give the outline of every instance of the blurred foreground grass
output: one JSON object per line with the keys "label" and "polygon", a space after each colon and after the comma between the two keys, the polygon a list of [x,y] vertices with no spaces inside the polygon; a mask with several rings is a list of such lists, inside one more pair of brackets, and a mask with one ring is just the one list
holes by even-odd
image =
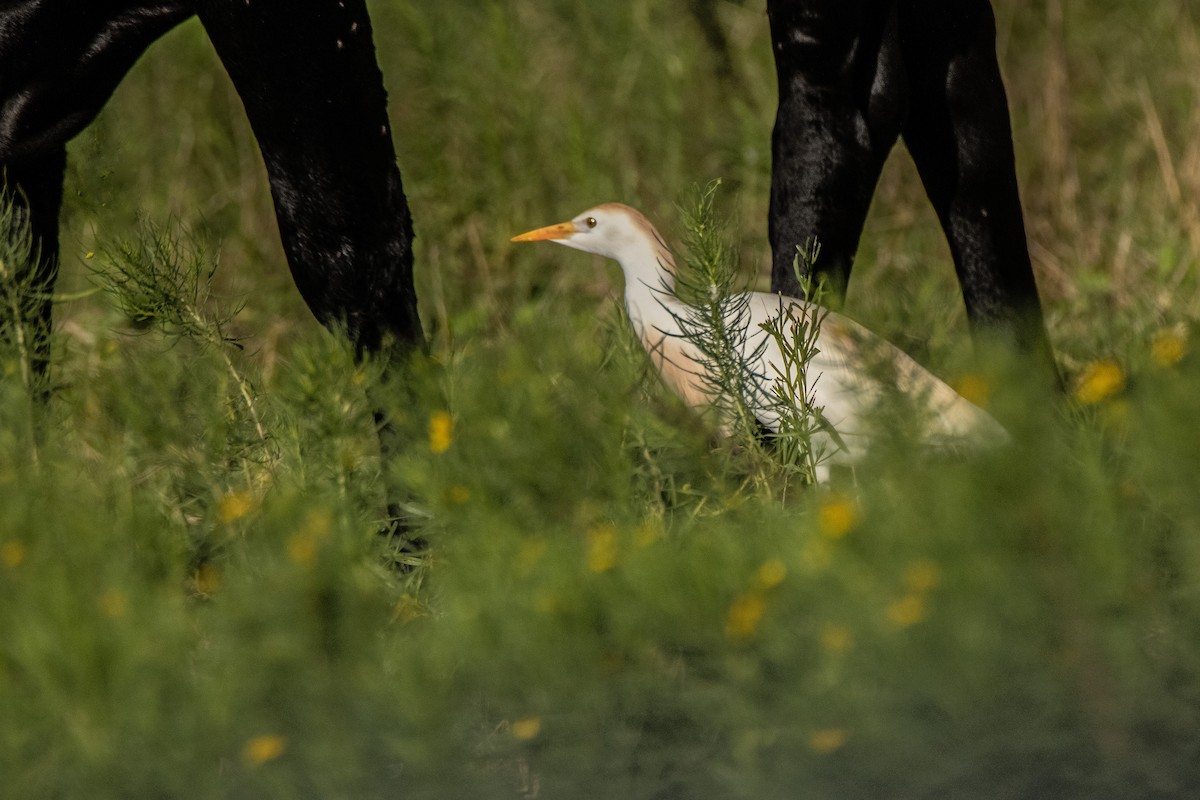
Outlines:
{"label": "blurred foreground grass", "polygon": [[[773,81],[765,18],[756,2],[715,6],[728,38],[728,71],[680,0],[606,6],[557,2],[372,4],[405,178],[418,228],[418,281],[437,364],[415,378],[416,403],[393,411],[414,445],[395,465],[427,520],[433,563],[405,578],[376,566],[381,483],[363,384],[372,378],[301,307],[279,252],[260,162],[234,96],[194,22],[154,49],[74,147],[63,240],[67,291],[80,290],[143,216],[161,224],[173,215],[217,244],[216,306],[246,306],[224,330],[246,348],[133,332],[113,302],[97,297],[59,307],[52,423],[34,461],[27,406],[14,379],[0,384],[0,797],[863,797],[1187,797],[1200,780],[1200,497],[1200,436],[1193,425],[1200,366],[1187,348],[1197,300],[1200,54],[1196,12],[1189,3],[996,2],[1032,243],[1058,355],[1088,402],[1068,411],[1025,386],[1015,367],[972,356],[945,246],[904,157],[888,165],[846,308],[948,377],[987,392],[1018,438],[1014,448],[964,463],[940,463],[896,447],[835,489],[768,496],[653,382],[611,308],[615,266],[566,264],[554,248],[510,250],[507,236],[612,198],[640,206],[670,234],[689,186],[719,174],[734,188],[737,241],[747,265],[763,267]],[[259,438],[226,359],[251,383],[266,442]]]}

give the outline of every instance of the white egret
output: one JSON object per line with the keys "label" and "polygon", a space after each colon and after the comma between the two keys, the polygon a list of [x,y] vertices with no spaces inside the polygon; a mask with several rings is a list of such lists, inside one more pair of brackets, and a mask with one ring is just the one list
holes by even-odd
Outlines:
{"label": "white egret", "polygon": [[[836,432],[820,431],[812,443],[827,454],[827,463],[852,463],[861,459],[870,444],[880,402],[890,395],[903,397],[918,411],[916,437],[934,448],[979,448],[1002,443],[1009,438],[1002,425],[895,346],[843,315],[821,309],[822,318],[816,343],[817,351],[808,365],[808,384],[825,420]],[[713,381],[705,377],[709,364],[682,323],[689,308],[675,296],[675,264],[672,254],[652,224],[638,210],[613,202],[586,210],[573,219],[512,237],[514,242],[549,241],[616,260],[624,271],[626,307],[629,321],[663,379],[691,406],[702,407],[713,402]],[[779,344],[761,325],[782,318],[790,307],[798,318],[813,318],[808,301],[777,294],[754,292],[744,295],[742,354],[748,375],[753,376],[748,401],[760,425],[777,433],[780,415],[770,387],[785,363]],[[823,480],[829,475],[823,467],[817,476]]]}

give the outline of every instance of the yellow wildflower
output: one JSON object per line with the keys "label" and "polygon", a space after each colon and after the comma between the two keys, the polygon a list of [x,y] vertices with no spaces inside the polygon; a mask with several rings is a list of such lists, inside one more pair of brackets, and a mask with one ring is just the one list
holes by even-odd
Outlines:
{"label": "yellow wildflower", "polygon": [[755,574],[755,584],[762,589],[769,589],[777,586],[786,578],[787,568],[783,561],[779,559],[773,559],[766,562],[758,568]]}
{"label": "yellow wildflower", "polygon": [[853,635],[849,628],[839,625],[826,625],[820,633],[820,644],[823,650],[832,654],[841,654],[849,650],[853,643]]}
{"label": "yellow wildflower", "polygon": [[119,589],[113,588],[102,593],[98,599],[98,605],[102,613],[107,617],[114,619],[124,616],[128,608],[128,597],[126,593]]}
{"label": "yellow wildflower", "polygon": [[598,573],[607,571],[615,567],[617,552],[617,537],[615,528],[610,524],[602,524],[590,529],[587,534],[587,547],[586,562],[589,570]]}
{"label": "yellow wildflower", "polygon": [[221,575],[218,569],[211,564],[202,564],[193,574],[190,581],[192,590],[197,594],[203,597],[212,596],[221,586]]}
{"label": "yellow wildflower", "polygon": [[1151,342],[1151,358],[1158,366],[1167,367],[1175,365],[1187,354],[1187,339],[1178,329],[1167,329],[1157,332]]}
{"label": "yellow wildflower", "polygon": [[635,542],[636,546],[643,548],[652,545],[662,538],[663,533],[660,520],[651,519],[643,522],[638,528],[636,532]]}
{"label": "yellow wildflower", "polygon": [[926,609],[923,595],[910,593],[892,602],[887,608],[887,617],[890,622],[898,627],[907,627],[919,622],[925,617]]}
{"label": "yellow wildflower", "polygon": [[765,612],[768,592],[784,581],[788,569],[781,559],[770,559],[758,567],[753,574],[750,588],[733,601],[726,617],[725,632],[730,639],[747,640],[753,637]]}
{"label": "yellow wildflower", "polygon": [[287,545],[288,556],[294,563],[304,566],[310,565],[315,561],[320,542],[327,537],[332,529],[333,521],[332,516],[328,510],[323,508],[309,510],[302,527],[288,538]]}
{"label": "yellow wildflower", "polygon": [[220,522],[228,524],[246,516],[253,510],[255,503],[254,497],[248,491],[236,490],[221,496],[217,503],[217,515]]}
{"label": "yellow wildflower", "polygon": [[512,735],[516,738],[523,741],[527,741],[534,738],[539,734],[541,727],[540,718],[535,716],[521,719],[514,721],[511,727]]}
{"label": "yellow wildflower", "polygon": [[303,533],[295,533],[290,536],[287,542],[287,551],[289,559],[294,563],[303,566],[311,565],[316,560],[317,546],[316,537]]}
{"label": "yellow wildflower", "polygon": [[909,565],[904,574],[904,581],[910,592],[917,594],[927,592],[935,588],[940,581],[940,572],[936,563],[930,560],[920,560]]}
{"label": "yellow wildflower", "polygon": [[808,736],[807,743],[810,750],[821,755],[829,754],[841,748],[846,742],[848,738],[847,730],[840,728],[829,728],[812,731]]}
{"label": "yellow wildflower", "polygon": [[288,743],[284,737],[277,735],[261,735],[253,737],[247,741],[243,749],[243,759],[249,766],[258,766],[282,756]]}
{"label": "yellow wildflower", "polygon": [[22,542],[15,540],[5,541],[0,547],[0,562],[7,568],[15,568],[21,565],[25,559],[26,549]]}
{"label": "yellow wildflower", "polygon": [[1078,379],[1073,393],[1076,400],[1085,405],[1095,404],[1120,392],[1124,388],[1125,377],[1121,367],[1113,360],[1107,359],[1094,362],[1088,365]]}
{"label": "yellow wildflower", "polygon": [[437,411],[431,415],[429,423],[429,444],[431,452],[439,454],[448,450],[452,443],[453,423],[451,415],[444,411]]}
{"label": "yellow wildflower", "polygon": [[834,494],[826,498],[819,508],[818,521],[819,530],[824,537],[830,540],[840,539],[856,526],[859,520],[860,514],[858,509],[852,498],[844,494]]}
{"label": "yellow wildflower", "polygon": [[464,504],[471,498],[471,492],[467,487],[460,485],[454,485],[449,488],[447,492],[447,499],[451,504],[460,505]]}
{"label": "yellow wildflower", "polygon": [[751,639],[755,634],[766,608],[766,600],[763,594],[757,591],[753,591],[736,597],[730,608],[726,619],[725,632],[729,638],[743,641]]}
{"label": "yellow wildflower", "polygon": [[990,382],[982,376],[975,374],[967,374],[959,378],[954,384],[953,388],[964,398],[975,405],[986,409],[991,393],[992,387]]}

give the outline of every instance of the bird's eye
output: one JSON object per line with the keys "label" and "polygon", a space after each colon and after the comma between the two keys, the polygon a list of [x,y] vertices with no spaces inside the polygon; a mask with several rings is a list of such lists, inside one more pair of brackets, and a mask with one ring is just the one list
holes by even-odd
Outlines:
{"label": "bird's eye", "polygon": [[597,224],[597,220],[593,217],[588,217],[585,221],[585,223],[589,229],[595,228]]}

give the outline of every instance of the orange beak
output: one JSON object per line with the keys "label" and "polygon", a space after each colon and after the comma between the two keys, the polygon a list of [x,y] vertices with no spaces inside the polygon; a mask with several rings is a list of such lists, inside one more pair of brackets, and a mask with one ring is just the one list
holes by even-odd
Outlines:
{"label": "orange beak", "polygon": [[531,241],[554,240],[566,238],[577,232],[574,222],[569,221],[540,228],[512,237],[511,242],[526,242]]}

